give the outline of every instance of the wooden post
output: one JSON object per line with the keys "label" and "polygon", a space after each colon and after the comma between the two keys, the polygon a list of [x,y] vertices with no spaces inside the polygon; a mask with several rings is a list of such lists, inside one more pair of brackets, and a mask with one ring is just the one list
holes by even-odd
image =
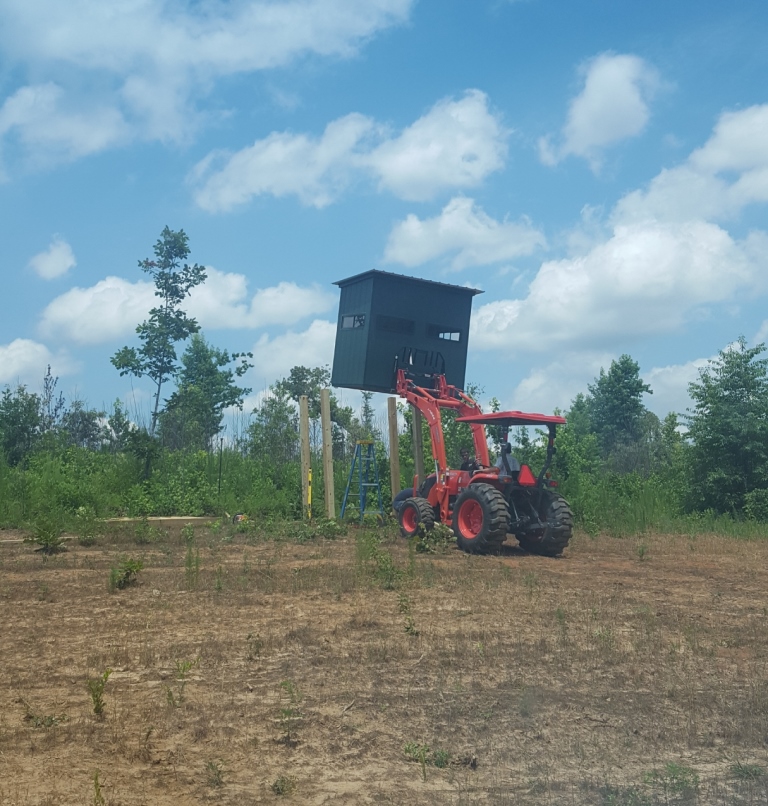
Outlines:
{"label": "wooden post", "polygon": [[302,511],[305,517],[311,518],[310,479],[311,465],[310,452],[308,400],[307,396],[303,395],[299,397],[300,419],[300,444],[301,466],[302,490]]}
{"label": "wooden post", "polygon": [[332,445],[332,433],[330,399],[330,389],[321,389],[320,394],[322,438],[325,500],[326,516],[329,520],[335,518],[335,502]]}
{"label": "wooden post", "polygon": [[399,453],[399,442],[398,433],[397,410],[396,406],[397,400],[395,397],[388,397],[388,404],[389,447],[390,457],[391,493],[393,499],[400,491],[401,483],[400,476]]}
{"label": "wooden post", "polygon": [[425,480],[425,472],[423,448],[422,417],[421,412],[413,405],[413,443],[414,449],[415,471],[418,478],[419,485]]}

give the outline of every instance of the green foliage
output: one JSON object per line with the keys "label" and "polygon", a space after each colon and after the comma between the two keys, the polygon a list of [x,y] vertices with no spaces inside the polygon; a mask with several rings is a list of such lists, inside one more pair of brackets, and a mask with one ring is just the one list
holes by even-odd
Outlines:
{"label": "green foliage", "polygon": [[99,770],[95,770],[93,776],[93,795],[92,802],[93,806],[106,806],[106,801],[103,795],[100,779],[100,774]]}
{"label": "green foliage", "polygon": [[643,416],[646,410],[642,402],[643,394],[652,393],[652,389],[639,378],[639,365],[628,355],[624,354],[618,360],[612,361],[607,373],[601,368],[599,375],[588,387],[590,393],[586,401],[592,428],[597,435],[604,455],[609,455],[622,445],[629,443],[636,443],[641,437]]}
{"label": "green foliage", "polygon": [[446,751],[442,749],[431,749],[429,745],[411,742],[404,744],[403,753],[409,761],[417,762],[421,765],[423,781],[426,780],[426,770],[427,766],[433,766],[440,769],[446,768],[450,762],[450,754]]}
{"label": "green foliage", "polygon": [[296,784],[296,779],[291,776],[281,775],[272,783],[270,787],[274,794],[279,796],[288,795],[294,791]]}
{"label": "green foliage", "polygon": [[303,718],[300,706],[303,696],[299,689],[291,679],[280,682],[281,696],[281,707],[279,711],[279,719],[282,731],[280,742],[287,745],[293,745],[297,744],[296,731]]}
{"label": "green foliage", "polygon": [[[181,359],[181,367],[178,377],[178,387],[168,400],[160,418],[161,439],[164,445],[176,449],[193,447],[204,450],[212,447],[213,441],[220,431],[225,409],[232,407],[242,408],[244,396],[250,393],[251,389],[238,386],[235,381],[242,376],[252,366],[246,359],[251,353],[231,354],[213,347],[206,342],[202,335],[194,333]],[[239,363],[231,369],[227,366],[239,359]]]}
{"label": "green foliage", "polygon": [[61,536],[63,529],[63,522],[61,516],[53,510],[40,514],[32,524],[32,534],[30,540],[39,546],[43,554],[52,555],[64,550],[64,542]]}
{"label": "green foliage", "polygon": [[224,782],[224,770],[221,763],[213,760],[208,760],[205,765],[206,781],[209,787],[217,788],[223,786]]}
{"label": "green foliage", "polygon": [[89,678],[87,681],[87,688],[91,696],[93,711],[96,716],[102,716],[105,708],[104,693],[105,687],[108,680],[112,673],[112,669],[106,669],[101,675],[95,678]]}
{"label": "green foliage", "polygon": [[668,762],[662,770],[655,769],[645,774],[646,783],[662,790],[665,796],[669,795],[676,796],[686,796],[695,792],[699,783],[699,776],[692,768],[673,762]]}
{"label": "green foliage", "polygon": [[122,590],[134,584],[137,580],[139,572],[143,569],[143,561],[132,558],[121,558],[116,566],[111,567],[109,578],[109,591],[114,592],[117,590]]}
{"label": "green foliage", "polygon": [[189,672],[199,664],[200,657],[193,660],[176,660],[174,672],[175,689],[171,686],[165,686],[166,699],[171,708],[177,708],[184,702],[184,694],[188,679]]}
{"label": "green foliage", "polygon": [[13,391],[7,386],[0,397],[0,446],[7,462],[11,466],[19,465],[32,451],[39,442],[42,424],[39,396],[26,390],[25,386],[20,385]]}
{"label": "green foliage", "polygon": [[431,530],[425,530],[421,525],[416,536],[413,538],[415,551],[418,553],[428,553],[433,554],[443,552],[455,544],[455,536],[451,528],[442,523],[437,522]]}
{"label": "green foliage", "polygon": [[692,445],[690,452],[690,503],[694,509],[712,509],[720,513],[742,514],[748,510],[753,516],[764,517],[768,483],[768,359],[760,356],[766,351],[763,343],[749,349],[743,336],[699,371],[699,379],[688,386],[693,405],[686,418]]}
{"label": "green foliage", "polygon": [[155,296],[160,299],[160,305],[150,310],[149,318],[135,328],[141,343],[140,347],[124,347],[111,358],[112,363],[122,376],[127,374],[151,379],[155,386],[154,404],[149,434],[154,435],[158,419],[161,390],[164,383],[176,375],[178,368],[175,345],[200,330],[196,320],[187,316],[179,307],[194,287],[206,280],[205,268],[197,264],[191,266],[185,262],[190,252],[187,236],[182,229],[175,233],[166,226],[154,248],[155,260],[147,259],[139,262],[139,267],[153,278],[155,285]]}

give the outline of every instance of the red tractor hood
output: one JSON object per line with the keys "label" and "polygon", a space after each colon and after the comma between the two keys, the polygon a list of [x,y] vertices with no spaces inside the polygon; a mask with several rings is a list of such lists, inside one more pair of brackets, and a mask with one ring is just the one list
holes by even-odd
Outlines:
{"label": "red tractor hood", "polygon": [[474,414],[456,418],[456,422],[462,422],[489,425],[497,425],[507,428],[514,426],[532,425],[548,425],[565,424],[566,420],[563,416],[547,415],[535,413],[527,413],[519,411],[506,411],[481,414]]}

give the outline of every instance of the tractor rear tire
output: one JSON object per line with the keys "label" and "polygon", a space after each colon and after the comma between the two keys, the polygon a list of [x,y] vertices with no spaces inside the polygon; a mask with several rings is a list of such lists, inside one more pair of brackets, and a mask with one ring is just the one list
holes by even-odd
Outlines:
{"label": "tractor rear tire", "polygon": [[457,498],[453,511],[453,528],[459,548],[468,553],[481,554],[496,551],[506,539],[509,518],[507,505],[501,492],[490,484],[478,483],[469,486]]}
{"label": "tractor rear tire", "polygon": [[561,555],[571,539],[573,528],[573,514],[566,500],[559,495],[547,492],[547,498],[544,504],[546,508],[545,519],[545,528],[537,535],[527,535],[518,539],[521,548],[530,553],[551,557]]}
{"label": "tractor rear tire", "polygon": [[426,499],[418,497],[412,497],[405,500],[398,513],[398,519],[402,536],[409,539],[418,535],[421,529],[428,531],[433,529],[435,522],[435,515],[433,507]]}

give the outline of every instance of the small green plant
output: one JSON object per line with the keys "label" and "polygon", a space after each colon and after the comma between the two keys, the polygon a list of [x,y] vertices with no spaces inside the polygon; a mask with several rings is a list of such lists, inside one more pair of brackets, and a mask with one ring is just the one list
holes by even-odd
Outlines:
{"label": "small green plant", "polygon": [[317,535],[326,539],[334,539],[343,536],[347,534],[347,524],[331,519],[320,519],[315,525],[315,530]]}
{"label": "small green plant", "polygon": [[150,525],[146,515],[137,524],[134,530],[134,535],[136,543],[140,545],[145,545],[153,542],[156,535],[154,530]]}
{"label": "small green plant", "polygon": [[637,553],[638,559],[642,562],[646,558],[647,554],[647,547],[644,543],[640,543],[637,547]]}
{"label": "small green plant", "polygon": [[568,639],[568,626],[566,612],[562,607],[557,607],[555,614],[558,626],[561,643],[565,644]]}
{"label": "small green plant", "polygon": [[93,797],[92,802],[93,806],[106,806],[106,802],[102,792],[102,788],[99,776],[100,774],[98,769],[94,771],[93,778]]}
{"label": "small green plant", "polygon": [[264,641],[258,633],[257,634],[249,633],[246,638],[247,649],[246,654],[246,659],[249,661],[253,661],[260,658],[262,650],[264,646]]}
{"label": "small green plant", "polygon": [[110,592],[115,592],[115,590],[122,590],[134,584],[137,580],[138,574],[143,568],[143,561],[132,558],[121,558],[117,566],[113,566],[110,571],[109,580],[109,588]]}
{"label": "small green plant", "polygon": [[529,598],[533,598],[539,586],[538,576],[534,572],[530,571],[523,574],[522,580],[525,587],[528,592]]}
{"label": "small green plant", "polygon": [[427,766],[433,766],[440,769],[446,768],[450,762],[450,755],[447,751],[440,749],[431,750],[430,745],[411,742],[409,742],[404,745],[403,751],[408,760],[419,763],[421,767],[423,780],[426,781],[426,770]]}
{"label": "small green plant", "polygon": [[444,552],[455,543],[455,536],[453,532],[449,527],[442,523],[436,523],[431,530],[425,530],[421,525],[415,539],[415,551],[418,553],[428,553],[432,554]]}
{"label": "small green plant", "polygon": [[208,760],[205,765],[206,781],[209,787],[216,788],[223,786],[224,783],[223,770],[221,763],[213,760]]}
{"label": "small green plant", "polygon": [[195,534],[195,529],[193,524],[187,523],[182,527],[181,531],[181,535],[187,545],[188,545],[194,542]]}
{"label": "small green plant", "polygon": [[75,513],[74,520],[74,527],[78,537],[78,543],[86,548],[95,544],[97,536],[101,529],[101,525],[92,506],[79,506]]}
{"label": "small green plant", "polygon": [[103,714],[105,706],[104,695],[105,686],[109,678],[112,673],[112,669],[106,669],[101,675],[95,678],[89,678],[87,681],[87,687],[91,697],[94,715],[101,717]]}
{"label": "small green plant", "polygon": [[215,581],[215,591],[220,594],[224,588],[224,575],[222,566],[218,565],[216,570]]}
{"label": "small green plant", "polygon": [[300,707],[302,695],[292,680],[285,680],[280,683],[282,706],[279,713],[282,735],[277,742],[294,747],[298,742],[295,732],[303,717]]}
{"label": "small green plant", "polygon": [[47,513],[39,515],[32,525],[32,535],[27,539],[39,546],[39,551],[46,555],[52,555],[65,550],[64,541],[61,536],[63,529],[63,524],[61,516],[54,513]]}
{"label": "small green plant", "polygon": [[24,719],[35,728],[46,728],[54,727],[59,724],[67,721],[68,717],[64,714],[57,715],[53,714],[46,715],[36,713],[28,702],[21,697],[16,701],[24,707],[25,713]]}
{"label": "small green plant", "polygon": [[271,788],[274,794],[281,796],[291,794],[295,788],[296,782],[294,777],[281,775],[271,784]]}
{"label": "small green plant", "polygon": [[399,593],[398,602],[399,610],[405,619],[404,629],[407,634],[413,636],[418,636],[419,632],[416,627],[412,612],[411,600],[407,593]]}
{"label": "small green plant", "polygon": [[200,567],[200,555],[199,548],[194,546],[194,532],[192,532],[192,538],[186,542],[185,569],[185,583],[188,590],[196,590],[198,586]]}
{"label": "small green plant", "polygon": [[729,769],[731,776],[742,781],[756,781],[763,777],[766,772],[765,768],[760,765],[752,763],[747,763],[737,762],[731,765]]}
{"label": "small green plant", "polygon": [[699,786],[699,776],[692,768],[673,762],[668,762],[662,770],[653,770],[645,774],[645,782],[655,787],[661,788],[665,796],[687,796],[693,794]]}
{"label": "small green plant", "polygon": [[170,686],[165,686],[167,703],[173,708],[178,708],[182,703],[184,699],[184,693],[188,680],[188,674],[199,662],[199,657],[192,660],[176,660],[174,675],[176,686],[176,691]]}

